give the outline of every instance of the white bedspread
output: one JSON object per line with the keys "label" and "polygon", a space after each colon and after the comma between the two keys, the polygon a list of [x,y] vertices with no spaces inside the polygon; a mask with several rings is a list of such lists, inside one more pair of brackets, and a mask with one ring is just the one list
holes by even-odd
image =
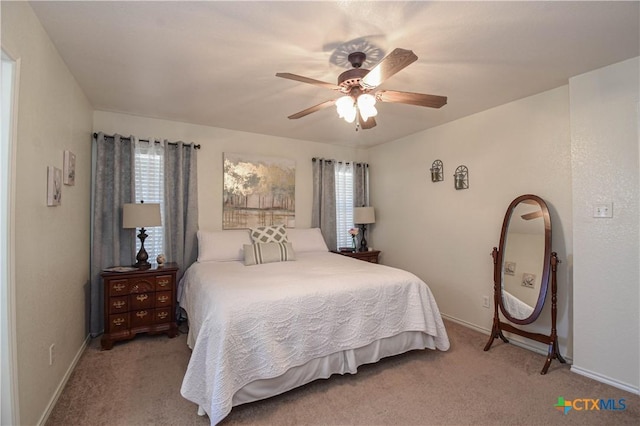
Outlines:
{"label": "white bedspread", "polygon": [[533,312],[534,308],[525,303],[507,291],[503,290],[503,303],[505,307],[509,312],[512,317],[518,319],[525,319],[529,317]]}
{"label": "white bedspread", "polygon": [[203,262],[192,265],[185,273],[180,304],[187,311],[190,329],[188,343],[193,352],[180,391],[184,397],[204,408],[214,425],[231,411],[233,394],[252,381],[280,376],[290,368],[339,351],[362,347],[376,340],[396,335],[404,331],[420,331],[434,337],[435,349],[448,350],[449,342],[437,305],[428,286],[413,274],[397,269],[361,261],[334,253],[300,253],[295,261],[246,266],[241,262]]}

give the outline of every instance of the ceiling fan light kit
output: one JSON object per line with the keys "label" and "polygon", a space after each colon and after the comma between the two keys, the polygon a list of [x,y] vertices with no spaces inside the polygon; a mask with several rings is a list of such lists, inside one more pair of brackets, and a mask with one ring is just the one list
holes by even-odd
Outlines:
{"label": "ceiling fan light kit", "polygon": [[337,85],[289,73],[276,73],[277,77],[285,78],[329,89],[339,92],[344,96],[337,99],[326,101],[289,116],[288,119],[297,119],[335,104],[338,116],[348,122],[353,123],[357,119],[356,128],[369,129],[376,126],[375,118],[378,112],[375,106],[376,102],[400,103],[433,108],[440,108],[447,103],[447,97],[416,93],[385,90],[376,90],[380,84],[418,59],[413,51],[397,48],[384,58],[370,70],[361,68],[366,59],[366,54],[362,52],[354,52],[348,55],[348,59],[353,68],[344,72],[339,75]]}

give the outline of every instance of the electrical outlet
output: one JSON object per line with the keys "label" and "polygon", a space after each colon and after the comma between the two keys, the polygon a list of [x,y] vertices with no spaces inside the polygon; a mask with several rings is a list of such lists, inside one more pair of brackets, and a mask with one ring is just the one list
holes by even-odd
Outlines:
{"label": "electrical outlet", "polygon": [[603,203],[599,204],[595,204],[593,207],[593,217],[596,218],[612,218],[613,216],[613,203]]}
{"label": "electrical outlet", "polygon": [[490,300],[489,296],[483,296],[483,307],[488,308],[490,307]]}
{"label": "electrical outlet", "polygon": [[51,344],[49,348],[49,366],[52,366],[55,360],[55,344]]}

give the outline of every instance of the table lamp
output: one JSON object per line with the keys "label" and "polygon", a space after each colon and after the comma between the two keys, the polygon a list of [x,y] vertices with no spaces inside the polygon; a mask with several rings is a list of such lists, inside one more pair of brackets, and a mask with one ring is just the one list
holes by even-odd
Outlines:
{"label": "table lamp", "polygon": [[354,207],[354,224],[360,225],[361,233],[361,239],[359,251],[363,252],[368,251],[367,242],[365,236],[366,229],[366,225],[375,223],[375,213],[373,207]]}
{"label": "table lamp", "polygon": [[147,237],[145,227],[153,227],[162,225],[161,219],[160,204],[153,203],[145,204],[143,200],[141,203],[129,203],[123,205],[123,228],[141,228],[137,236],[141,242],[141,247],[137,254],[136,258],[137,262],[132,266],[142,269],[150,268],[151,265],[148,261],[148,255],[144,247],[144,242]]}

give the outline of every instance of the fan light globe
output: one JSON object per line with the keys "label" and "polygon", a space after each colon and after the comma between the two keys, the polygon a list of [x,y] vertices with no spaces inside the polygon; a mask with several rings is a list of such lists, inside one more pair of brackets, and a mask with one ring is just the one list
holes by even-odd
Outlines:
{"label": "fan light globe", "polygon": [[336,101],[336,107],[340,118],[344,118],[347,122],[351,123],[355,120],[356,114],[356,110],[353,98],[350,96],[343,96]]}
{"label": "fan light globe", "polygon": [[363,94],[358,97],[357,104],[361,114],[364,121],[368,121],[368,118],[373,117],[377,115],[377,110],[375,107],[376,100],[374,96],[369,94]]}

